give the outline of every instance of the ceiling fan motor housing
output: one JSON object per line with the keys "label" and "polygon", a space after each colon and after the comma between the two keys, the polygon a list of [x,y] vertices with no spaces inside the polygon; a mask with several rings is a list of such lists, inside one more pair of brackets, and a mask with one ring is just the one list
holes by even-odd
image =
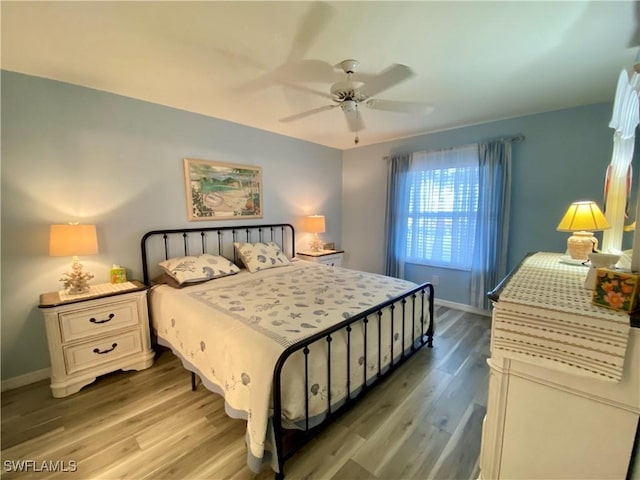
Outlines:
{"label": "ceiling fan motor housing", "polygon": [[367,99],[367,97],[358,91],[362,87],[363,83],[349,80],[350,81],[344,81],[338,82],[331,86],[331,93],[333,100],[339,103],[349,100],[352,100],[356,102],[361,102]]}

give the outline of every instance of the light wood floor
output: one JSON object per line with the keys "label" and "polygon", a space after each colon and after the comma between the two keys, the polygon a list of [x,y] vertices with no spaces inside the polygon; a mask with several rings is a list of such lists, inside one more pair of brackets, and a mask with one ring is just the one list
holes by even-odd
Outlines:
{"label": "light wood floor", "polygon": [[[247,470],[244,438],[245,422],[225,417],[222,399],[201,387],[195,392],[190,391],[190,376],[170,352],[164,351],[157,358],[153,367],[142,372],[118,372],[102,377],[76,394],[63,399],[52,399],[47,380],[3,393],[1,435],[2,478],[19,478],[240,479],[272,479],[273,472],[266,470],[257,475]],[[353,408],[306,446],[284,465],[287,478],[337,479],[477,479],[482,420],[486,409],[490,318],[440,307],[436,311],[436,333],[433,349],[424,348]],[[77,465],[75,472],[14,472],[17,460],[32,460],[40,471],[43,460],[71,471]]]}

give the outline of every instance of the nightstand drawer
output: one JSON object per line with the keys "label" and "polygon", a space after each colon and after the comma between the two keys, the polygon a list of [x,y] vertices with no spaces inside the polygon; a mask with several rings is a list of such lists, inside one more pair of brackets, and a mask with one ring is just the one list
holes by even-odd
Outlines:
{"label": "nightstand drawer", "polygon": [[78,310],[59,314],[62,338],[62,342],[66,342],[112,331],[129,326],[134,326],[138,324],[138,320],[137,305],[136,301],[126,301],[124,302],[114,302],[88,309]]}
{"label": "nightstand drawer", "polygon": [[140,337],[140,333],[137,329],[129,331],[107,337],[98,341],[63,347],[66,369],[68,374],[109,362],[115,359],[136,353],[141,352],[142,348]]}
{"label": "nightstand drawer", "polygon": [[337,254],[339,255],[329,255],[325,257],[321,257],[319,260],[319,263],[330,266],[336,266],[340,267],[342,263],[342,254]]}
{"label": "nightstand drawer", "polygon": [[343,258],[344,252],[343,250],[324,250],[317,252],[297,252],[296,255],[299,259],[329,266],[341,267]]}

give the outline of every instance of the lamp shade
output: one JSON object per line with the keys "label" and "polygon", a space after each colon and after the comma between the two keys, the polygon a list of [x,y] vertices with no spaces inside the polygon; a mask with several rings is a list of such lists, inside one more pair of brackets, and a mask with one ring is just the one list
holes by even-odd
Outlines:
{"label": "lamp shade", "polygon": [[606,218],[595,202],[591,201],[580,201],[578,202],[573,202],[569,207],[557,227],[558,231],[568,232],[583,231],[599,231],[611,228]]}
{"label": "lamp shade", "polygon": [[306,217],[306,231],[313,233],[325,233],[325,217],[322,215],[314,215]]}
{"label": "lamp shade", "polygon": [[49,252],[50,256],[76,256],[97,254],[98,250],[96,229],[95,225],[65,224],[67,225],[51,225],[50,230],[50,237]]}

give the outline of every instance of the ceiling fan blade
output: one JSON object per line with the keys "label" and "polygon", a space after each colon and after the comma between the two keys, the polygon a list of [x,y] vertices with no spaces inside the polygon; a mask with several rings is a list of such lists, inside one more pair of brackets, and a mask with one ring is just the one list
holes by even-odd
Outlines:
{"label": "ceiling fan blade", "polygon": [[274,81],[274,76],[273,72],[268,72],[258,77],[235,86],[230,88],[230,91],[234,93],[247,93],[259,91],[269,87],[273,85]]}
{"label": "ceiling fan blade", "polygon": [[319,60],[305,59],[286,63],[278,69],[278,74],[282,76],[281,80],[304,82],[315,82],[334,83],[342,79],[341,75],[327,62]]}
{"label": "ceiling fan blade", "polygon": [[427,115],[433,112],[434,108],[428,104],[416,102],[411,102],[375,99],[369,99],[364,103],[367,107],[372,109],[403,113]]}
{"label": "ceiling fan blade", "polygon": [[316,90],[303,86],[290,83],[286,82],[282,82],[282,86],[305,93],[309,93],[318,96],[328,99],[333,100],[333,98],[330,94]]}
{"label": "ceiling fan blade", "polygon": [[[271,71],[269,71],[254,79],[245,82],[232,88],[231,90],[238,93],[247,93],[265,89],[278,83],[292,86],[293,82],[312,83],[317,82],[332,83],[340,79],[339,75],[335,72],[330,64],[319,60],[301,60],[301,61],[283,64]],[[333,98],[326,93],[325,98]]]}
{"label": "ceiling fan blade", "polygon": [[347,111],[343,110],[349,127],[350,131],[357,132],[365,129],[364,123],[362,119],[362,115],[358,108],[353,110],[349,110]]}
{"label": "ceiling fan blade", "polygon": [[286,61],[289,62],[294,62],[302,59],[310,48],[313,42],[325,28],[333,15],[333,8],[327,3],[320,1],[315,1],[305,14],[297,30],[292,44],[292,48]]}
{"label": "ceiling fan blade", "polygon": [[307,117],[320,112],[332,109],[338,106],[337,104],[333,105],[328,105],[307,111],[300,113],[287,117],[281,119],[278,121],[285,123],[293,121]]}
{"label": "ceiling fan blade", "polygon": [[250,56],[235,52],[216,47],[208,47],[210,51],[219,56],[223,58],[227,61],[236,64],[233,66],[244,67],[248,67],[263,71],[267,71],[269,69],[264,65]]}
{"label": "ceiling fan blade", "polygon": [[391,87],[413,76],[413,71],[407,66],[399,64],[393,64],[382,72],[369,80],[360,88],[360,92],[368,97],[374,96]]}

